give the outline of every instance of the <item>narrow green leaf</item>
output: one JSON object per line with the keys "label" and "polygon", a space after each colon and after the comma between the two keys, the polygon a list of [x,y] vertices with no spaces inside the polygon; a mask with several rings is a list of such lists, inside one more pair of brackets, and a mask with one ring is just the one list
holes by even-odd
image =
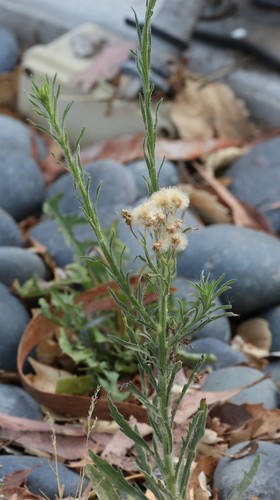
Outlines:
{"label": "narrow green leaf", "polygon": [[207,410],[207,406],[203,400],[201,400],[199,408],[194,416],[191,421],[189,425],[186,438],[184,438],[181,448],[178,463],[176,469],[176,474],[182,496],[185,494],[186,488],[190,475],[191,465],[194,459],[197,446],[199,442],[204,435],[206,422]]}
{"label": "narrow green leaf", "polygon": [[119,500],[120,496],[106,475],[99,471],[97,467],[93,465],[86,465],[86,474],[90,480],[92,484],[94,493],[98,494],[97,495],[99,500]]}
{"label": "narrow green leaf", "polygon": [[230,496],[229,500],[240,500],[250,485],[252,481],[256,475],[261,461],[261,457],[259,454],[254,460],[252,465],[249,471],[247,473],[245,470],[243,478],[240,484],[236,487],[234,492],[232,496]]}
{"label": "narrow green leaf", "polygon": [[138,433],[133,430],[118,410],[114,404],[109,394],[108,396],[108,404],[112,417],[119,426],[124,433],[124,434],[130,438],[136,443],[137,443],[145,449],[150,453],[152,451],[149,446],[146,442]]}
{"label": "narrow green leaf", "polygon": [[134,487],[127,481],[125,479],[121,472],[117,470],[113,467],[107,462],[95,454],[89,449],[89,454],[95,465],[99,470],[100,472],[104,474],[107,480],[111,484],[120,492],[127,493],[134,496],[133,498],[141,500],[147,500],[145,496],[138,487]]}

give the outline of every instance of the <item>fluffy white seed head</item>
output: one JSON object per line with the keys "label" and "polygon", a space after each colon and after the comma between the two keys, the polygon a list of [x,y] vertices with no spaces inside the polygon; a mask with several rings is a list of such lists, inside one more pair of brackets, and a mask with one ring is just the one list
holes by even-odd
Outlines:
{"label": "fluffy white seed head", "polygon": [[173,212],[179,209],[186,209],[189,205],[189,198],[187,194],[183,192],[178,188],[174,187],[168,188],[163,188],[156,192],[151,195],[150,199],[153,204],[155,208],[161,209],[165,212]]}

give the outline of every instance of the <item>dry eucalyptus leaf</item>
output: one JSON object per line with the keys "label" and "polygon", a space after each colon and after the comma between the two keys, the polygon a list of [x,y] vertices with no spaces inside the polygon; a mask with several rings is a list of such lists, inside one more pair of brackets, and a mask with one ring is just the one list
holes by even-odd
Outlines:
{"label": "dry eucalyptus leaf", "polygon": [[233,459],[239,459],[248,456],[257,452],[259,446],[257,441],[253,441],[246,445],[239,450],[239,451],[234,454],[227,454],[226,456]]}
{"label": "dry eucalyptus leaf", "polygon": [[41,391],[55,393],[57,381],[62,377],[68,377],[72,375],[70,372],[52,367],[39,362],[32,358],[28,358],[28,360],[35,372],[35,374],[28,374],[27,377],[31,385],[35,388]]}
{"label": "dry eucalyptus leaf", "polygon": [[231,223],[232,221],[229,208],[225,207],[219,200],[217,195],[213,194],[206,190],[190,186],[188,191],[190,199],[190,205],[196,210],[198,214],[205,223]]}
{"label": "dry eucalyptus leaf", "polygon": [[211,445],[221,443],[219,442],[223,442],[223,438],[219,437],[217,432],[211,429],[206,428],[205,431],[202,441],[203,443]]}
{"label": "dry eucalyptus leaf", "polygon": [[194,161],[193,165],[200,175],[215,192],[223,203],[230,209],[233,221],[237,226],[247,227],[259,230],[263,230],[272,234],[276,234],[270,228],[265,217],[261,215],[255,207],[251,207],[250,205],[240,201],[217,179],[208,173],[201,165]]}
{"label": "dry eucalyptus leaf", "polygon": [[264,349],[270,351],[272,343],[272,334],[270,330],[268,321],[262,318],[254,318],[245,321],[241,323],[237,329],[237,333],[244,341],[252,344],[260,349]]}
{"label": "dry eucalyptus leaf", "polygon": [[2,73],[0,77],[0,107],[6,107],[12,110],[16,109],[17,96],[18,90],[18,85],[20,73],[19,67],[14,72]]}
{"label": "dry eucalyptus leaf", "polygon": [[[162,137],[158,137],[156,145],[156,157],[162,159],[163,157],[167,160],[176,161],[184,160],[191,161],[206,155],[213,151],[223,148],[239,145],[239,141],[232,139],[216,138],[212,138],[201,140],[178,140],[166,139]],[[144,138],[144,134],[139,133],[131,135],[113,138],[100,143],[95,144],[83,150],[81,154],[83,165],[99,159],[110,158],[125,163],[129,163],[138,159],[144,158],[143,144]]]}
{"label": "dry eucalyptus leaf", "polygon": [[[262,404],[254,404],[256,405],[244,404],[245,408],[251,413],[252,417],[252,422],[251,426],[252,432],[252,438],[256,439],[267,440],[274,440],[279,442],[280,436],[279,429],[280,413],[280,409],[268,409],[264,408]],[[253,425],[255,421],[259,425]],[[248,422],[247,425],[249,426],[251,422]]]}
{"label": "dry eucalyptus leaf", "polygon": [[190,480],[189,482],[188,495],[189,500],[206,500],[212,496],[208,488],[207,483],[207,478],[212,476],[218,460],[212,456],[208,455],[210,456],[199,458],[198,462],[192,462],[196,465],[192,470]]}
{"label": "dry eucalyptus leaf", "polygon": [[232,342],[232,348],[244,354],[248,358],[248,362],[250,366],[260,370],[263,370],[268,364],[267,358],[269,355],[269,350],[257,347],[249,342],[245,342],[239,335],[236,335]]}
{"label": "dry eucalyptus leaf", "polygon": [[44,497],[31,493],[27,488],[23,487],[19,487],[15,486],[7,487],[4,486],[1,490],[1,500],[45,500],[45,497]]}
{"label": "dry eucalyptus leaf", "polygon": [[203,87],[195,80],[187,79],[184,90],[180,93],[178,93],[171,107],[171,119],[177,128],[181,138],[190,140],[195,139],[222,137],[244,141],[252,137],[254,133],[254,128],[249,120],[249,114],[244,102],[236,97],[232,90],[226,85],[216,82],[211,83]]}
{"label": "dry eucalyptus leaf", "polygon": [[228,148],[224,148],[213,152],[208,155],[205,162],[205,168],[209,173],[213,175],[219,170],[230,165],[234,161],[238,159],[244,154],[244,150],[239,147],[230,147]]}
{"label": "dry eucalyptus leaf", "polygon": [[[134,446],[134,441],[123,433],[120,429],[113,436],[103,451],[101,457],[106,460],[111,455],[125,456],[128,451]],[[144,423],[137,422],[137,426],[141,436],[144,437],[152,433],[152,428],[148,425]],[[133,418],[129,420],[132,428],[133,428],[137,421]]]}
{"label": "dry eucalyptus leaf", "polygon": [[56,339],[50,337],[41,342],[36,349],[36,356],[38,361],[46,365],[52,365],[58,359],[63,355],[62,351]]}

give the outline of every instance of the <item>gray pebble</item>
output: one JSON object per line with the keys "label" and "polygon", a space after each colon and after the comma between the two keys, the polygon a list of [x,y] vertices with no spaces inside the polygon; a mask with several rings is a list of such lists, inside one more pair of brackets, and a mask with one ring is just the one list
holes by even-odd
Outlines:
{"label": "gray pebble", "polygon": [[[46,498],[53,499],[59,497],[60,499],[60,493],[58,490],[57,479],[54,470],[56,470],[55,462],[47,459],[28,456],[12,456],[6,455],[0,457],[0,475],[2,480],[6,475],[18,470],[26,470],[24,469],[35,468],[29,475],[26,484],[28,488],[33,494],[42,496],[42,492]],[[74,471],[68,468],[61,463],[58,463],[58,472],[60,483],[64,486],[63,497],[73,496],[76,499],[76,494],[80,481],[80,475]],[[89,482],[85,478],[83,490]]]}
{"label": "gray pebble", "polygon": [[[64,238],[60,232],[55,220],[49,219],[51,220],[45,220],[33,227],[30,233],[31,236],[46,247],[49,253],[54,260],[57,266],[61,268],[74,261],[74,251],[72,246],[68,246],[65,241]],[[90,228],[86,229],[85,227],[79,226],[79,232],[87,231],[88,237],[90,232]],[[80,233],[81,239],[83,239],[82,236]],[[78,229],[74,232],[77,233]],[[86,233],[84,235],[86,238]]]}
{"label": "gray pebble", "polygon": [[[67,245],[65,240],[59,229],[59,228],[55,220],[51,219],[46,219],[41,222],[32,228],[30,235],[35,239],[45,246],[57,265],[57,266],[62,268],[66,265],[74,261],[74,250],[73,245]],[[88,223],[76,225],[73,231],[76,239],[81,242],[88,242],[87,248],[90,249],[96,241],[95,235]],[[105,224],[102,225],[103,229],[108,229],[107,223],[109,226],[119,217],[111,211],[106,217]],[[119,224],[123,224],[121,220]]]}
{"label": "gray pebble", "polygon": [[6,286],[0,283],[0,341],[1,345],[0,354],[0,370],[17,371],[17,366],[16,362],[18,345],[21,337],[30,319],[30,317],[24,306],[9,290]]}
{"label": "gray pebble", "polygon": [[42,260],[39,256],[24,249],[13,247],[4,246],[0,248],[0,282],[8,286],[12,284],[14,280],[18,280],[22,284],[27,280],[33,276],[36,275],[41,278],[47,278],[47,272],[44,264]]}
{"label": "gray pebble", "polygon": [[[41,419],[42,415],[40,408],[37,402],[30,397],[23,389],[17,386],[13,385],[4,384],[0,384],[0,409],[1,413],[12,416],[37,420]],[[1,469],[0,472],[1,475]]]}
{"label": "gray pebble", "polygon": [[3,26],[0,26],[0,73],[9,72],[13,70],[16,64],[18,56],[18,44],[16,39],[12,32]]}
{"label": "gray pebble", "polygon": [[7,155],[8,153],[14,150],[19,150],[21,151],[30,157],[32,156],[32,134],[35,134],[35,142],[37,146],[38,150],[38,155],[41,160],[47,155],[47,149],[45,144],[41,137],[33,131],[31,132],[30,128],[23,122],[13,117],[5,115],[0,115],[0,151],[5,151]]}
{"label": "gray pebble", "polygon": [[[209,323],[194,336],[195,339],[208,338],[214,339],[215,338],[225,343],[228,343],[231,337],[231,329],[229,320],[227,317],[223,317]],[[180,299],[185,299],[187,304],[194,300],[194,288],[187,279],[179,277],[175,280],[174,286],[178,289],[174,296]],[[217,306],[221,305],[221,302],[218,297],[215,302]],[[218,312],[215,313],[217,316]]]}
{"label": "gray pebble", "polygon": [[25,153],[21,151],[14,150],[9,152],[5,151],[0,151],[0,206],[12,215],[16,221],[20,221],[30,215],[37,215],[41,210],[45,195],[44,181],[41,173],[34,160]]}
{"label": "gray pebble", "polygon": [[[186,347],[187,352],[193,353],[208,354],[213,354],[216,358],[216,362],[209,364],[215,370],[226,367],[231,366],[242,364],[247,362],[247,358],[241,353],[235,350],[224,342],[221,341],[216,338],[202,338],[191,342],[190,346]],[[207,366],[206,362],[203,366]]]}
{"label": "gray pebble", "polygon": [[203,270],[206,276],[210,273],[211,277],[217,279],[225,272],[225,279],[237,279],[231,286],[231,289],[220,297],[223,302],[232,304],[233,312],[241,314],[250,314],[265,307],[269,307],[280,302],[280,243],[278,239],[256,230],[224,224],[216,224],[192,233],[189,237],[189,245],[178,261],[178,274],[189,279],[199,279]]}
{"label": "gray pebble", "polygon": [[260,317],[268,321],[270,330],[272,335],[272,342],[271,351],[280,351],[280,305],[267,309],[258,312],[258,317]]}
{"label": "gray pebble", "polygon": [[[233,367],[222,368],[209,374],[203,386],[203,391],[221,391],[230,389],[243,387],[246,385],[252,384],[263,377],[263,373],[261,371],[251,368],[243,366],[235,366]],[[229,399],[230,402],[239,405],[245,403],[254,404],[259,403],[263,403],[266,408],[270,409],[277,408],[280,402],[280,394],[275,384],[271,380],[267,379],[259,383],[248,388],[242,390],[235,396]]]}
{"label": "gray pebble", "polygon": [[9,213],[4,210],[0,208],[0,246],[18,246],[18,247],[22,246],[23,242],[20,231],[14,219]]}
{"label": "gray pebble", "polygon": [[257,145],[246,155],[242,157],[229,168],[226,173],[232,181],[229,187],[230,191],[238,198],[243,201],[247,202],[259,209],[263,214],[267,216],[276,231],[280,234],[280,207],[274,209],[270,206],[280,201],[280,171],[279,166],[280,144],[280,137],[276,137]]}
{"label": "gray pebble", "polygon": [[[112,160],[99,160],[85,167],[85,171],[89,173],[91,177],[90,197],[93,203],[98,185],[102,182],[97,205],[100,219],[103,225],[109,226],[112,221],[112,217],[116,217],[121,211],[135,201],[137,193],[135,182],[132,175],[126,167],[119,163]],[[70,174],[65,174],[57,180],[49,187],[47,197],[48,199],[53,197],[60,193],[65,194],[60,204],[62,213],[68,214],[75,213],[79,213],[80,209],[74,191],[72,177]],[[106,222],[108,218],[109,223]]]}
{"label": "gray pebble", "polygon": [[[242,500],[251,500],[253,496],[261,500],[276,500],[279,495],[279,480],[280,458],[280,448],[278,444],[262,441],[258,441],[258,449],[255,453],[236,459],[225,457],[221,459],[215,471],[214,478],[214,488],[217,488],[219,500],[228,500],[234,492],[236,487],[241,483],[245,472],[249,471],[258,454],[261,458],[260,464],[256,474],[248,488],[242,496]],[[232,447],[228,450],[228,454],[232,455],[238,452],[245,446],[251,444],[248,442],[243,442]]]}
{"label": "gray pebble", "polygon": [[[147,166],[145,161],[141,160],[142,161],[137,161],[127,165],[128,170],[133,176],[136,184],[137,190],[137,199],[147,196],[147,186],[144,177],[148,178],[148,171]],[[166,187],[173,186],[179,183],[179,178],[178,171],[175,165],[171,161],[165,160],[160,175],[160,187]],[[162,160],[158,159],[156,161],[157,172],[162,164]]]}

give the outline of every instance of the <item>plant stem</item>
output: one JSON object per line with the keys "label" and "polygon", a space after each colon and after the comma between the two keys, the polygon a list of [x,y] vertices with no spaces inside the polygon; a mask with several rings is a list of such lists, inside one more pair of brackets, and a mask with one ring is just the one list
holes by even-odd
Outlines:
{"label": "plant stem", "polygon": [[137,67],[142,84],[142,94],[140,94],[140,102],[142,115],[145,128],[145,136],[144,147],[145,159],[147,164],[149,176],[149,181],[147,181],[148,190],[150,195],[159,189],[158,176],[156,168],[155,151],[157,128],[157,116],[159,104],[156,109],[156,115],[155,119],[153,118],[152,103],[152,97],[154,86],[150,80],[151,38],[151,20],[156,2],[156,0],[146,0],[145,19],[142,32],[136,15],[135,13],[135,19],[138,33],[139,47],[139,51],[132,51],[135,57]]}

